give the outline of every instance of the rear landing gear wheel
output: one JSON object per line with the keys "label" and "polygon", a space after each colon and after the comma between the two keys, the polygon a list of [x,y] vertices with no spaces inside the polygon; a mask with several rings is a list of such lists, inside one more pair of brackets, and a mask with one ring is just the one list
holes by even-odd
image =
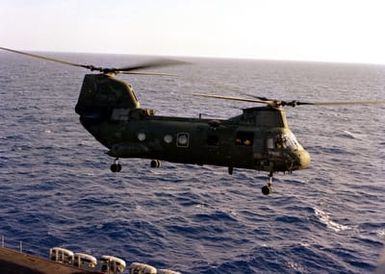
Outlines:
{"label": "rear landing gear wheel", "polygon": [[150,164],[152,168],[159,168],[161,166],[161,162],[158,160],[152,160]]}
{"label": "rear landing gear wheel", "polygon": [[110,166],[110,170],[114,173],[119,172],[122,170],[122,166],[119,164],[119,160],[117,157],[114,161],[114,163]]}
{"label": "rear landing gear wheel", "polygon": [[261,190],[264,195],[268,195],[272,193],[272,186],[273,176],[273,172],[270,172],[269,175],[269,180],[266,186],[263,186]]}
{"label": "rear landing gear wheel", "polygon": [[228,174],[231,175],[233,174],[233,167],[228,167]]}

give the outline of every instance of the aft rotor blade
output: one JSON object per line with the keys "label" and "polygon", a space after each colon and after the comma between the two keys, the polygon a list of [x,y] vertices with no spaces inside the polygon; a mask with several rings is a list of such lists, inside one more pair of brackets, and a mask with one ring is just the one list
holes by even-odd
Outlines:
{"label": "aft rotor blade", "polygon": [[53,58],[48,57],[39,55],[11,49],[3,47],[0,47],[0,49],[6,51],[18,54],[27,56],[44,60],[54,62],[72,66],[85,68],[87,69],[91,69],[92,71],[93,66],[89,65],[84,65],[70,62],[59,59]]}
{"label": "aft rotor blade", "polygon": [[150,68],[156,68],[169,66],[185,64],[189,64],[187,62],[174,60],[166,59],[158,59],[160,60],[156,60],[145,63],[140,64],[136,65],[128,66],[127,67],[112,69],[118,72],[129,72],[129,71],[145,69]]}
{"label": "aft rotor blade", "polygon": [[145,72],[129,71],[124,71],[119,73],[123,74],[127,74],[142,75],[148,75],[165,76],[169,76],[176,77],[179,75],[166,73],[150,72]]}
{"label": "aft rotor blade", "polygon": [[253,99],[244,98],[240,97],[227,96],[215,95],[209,94],[193,93],[194,96],[199,96],[203,97],[219,99],[230,100],[247,102],[258,103],[267,104],[269,105],[274,103],[270,101],[269,101]]}
{"label": "aft rotor blade", "polygon": [[[140,64],[130,66],[121,68],[110,68],[98,67],[91,65],[78,64],[55,58],[52,58],[40,55],[25,52],[3,47],[0,47],[0,49],[6,51],[27,56],[44,60],[58,63],[71,66],[84,68],[88,69],[92,71],[98,71],[104,73],[113,73],[111,74],[122,72],[127,73],[136,70],[161,67],[170,66],[174,65],[187,64],[187,62],[167,59],[161,59]],[[151,73],[153,72],[145,73],[138,73],[140,72],[134,74],[161,75],[167,75],[166,73],[162,74],[163,73]],[[135,73],[130,73],[133,74]]]}

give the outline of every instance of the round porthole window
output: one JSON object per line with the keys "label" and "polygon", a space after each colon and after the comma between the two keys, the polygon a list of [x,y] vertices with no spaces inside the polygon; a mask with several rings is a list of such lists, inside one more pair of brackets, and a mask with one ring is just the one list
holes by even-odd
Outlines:
{"label": "round porthole window", "polygon": [[163,140],[164,140],[165,143],[169,144],[173,141],[173,137],[170,135],[165,135]]}
{"label": "round porthole window", "polygon": [[186,134],[180,134],[178,137],[178,145],[181,146],[188,146],[188,135]]}
{"label": "round porthole window", "polygon": [[138,133],[137,136],[138,140],[142,142],[143,141],[146,139],[146,134],[144,133]]}

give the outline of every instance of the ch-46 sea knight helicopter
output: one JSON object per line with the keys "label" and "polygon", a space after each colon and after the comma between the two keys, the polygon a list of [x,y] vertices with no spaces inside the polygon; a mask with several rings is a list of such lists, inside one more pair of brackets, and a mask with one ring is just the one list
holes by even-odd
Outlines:
{"label": "ch-46 sea knight helicopter", "polygon": [[262,104],[262,106],[244,109],[240,115],[225,120],[215,119],[168,117],[155,115],[154,110],[142,108],[131,85],[113,77],[118,73],[133,74],[147,74],[166,75],[162,73],[139,72],[137,70],[175,64],[179,63],[167,60],[159,61],[123,68],[105,68],[73,63],[61,60],[6,48],[0,47],[3,50],[72,66],[85,68],[99,73],[85,75],[75,110],[80,117],[80,121],[84,128],[109,150],[107,154],[115,158],[111,167],[111,172],[120,172],[122,168],[119,162],[119,158],[140,158],[151,159],[151,167],[160,167],[160,160],[178,163],[221,166],[228,167],[228,173],[232,175],[234,167],[268,172],[269,182],[261,188],[264,195],[271,194],[272,188],[273,174],[277,172],[289,172],[307,168],[310,164],[310,157],[308,152],[303,148],[289,128],[285,114],[284,107],[310,105],[314,106],[329,105],[377,104],[385,101],[311,102],[273,100],[262,97],[244,98],[205,94],[194,95],[218,99],[234,100]]}

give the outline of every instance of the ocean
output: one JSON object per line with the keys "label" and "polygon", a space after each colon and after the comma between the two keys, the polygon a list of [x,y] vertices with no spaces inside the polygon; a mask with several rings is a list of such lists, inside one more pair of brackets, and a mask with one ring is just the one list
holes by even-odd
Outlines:
{"label": "ocean", "polygon": [[[260,189],[267,181],[267,173],[236,168],[231,176],[224,167],[186,165],[163,162],[160,169],[152,169],[148,160],[136,159],[121,159],[122,172],[113,174],[108,170],[114,159],[105,154],[106,150],[80,124],[74,109],[86,70],[4,52],[0,53],[0,234],[4,236],[6,247],[16,247],[21,240],[26,252],[47,257],[49,248],[59,246],[96,256],[111,255],[124,259],[128,264],[135,261],[144,262],[159,268],[168,268],[187,273],[372,273],[376,268],[379,257],[385,250],[385,106],[300,106],[286,109],[290,128],[312,157],[311,168],[290,174],[275,174],[273,194],[262,196]],[[143,108],[155,109],[157,114],[184,117],[205,117],[226,119],[241,113],[242,109],[255,106],[251,103],[217,100],[192,96],[194,92],[236,96],[254,95],[287,100],[317,101],[385,99],[385,66],[346,64],[225,59],[181,58],[191,63],[156,70],[179,75],[174,77],[127,75],[117,76],[133,85]],[[78,63],[109,67],[116,67],[134,64],[150,58],[145,56],[47,53],[46,55]]]}

